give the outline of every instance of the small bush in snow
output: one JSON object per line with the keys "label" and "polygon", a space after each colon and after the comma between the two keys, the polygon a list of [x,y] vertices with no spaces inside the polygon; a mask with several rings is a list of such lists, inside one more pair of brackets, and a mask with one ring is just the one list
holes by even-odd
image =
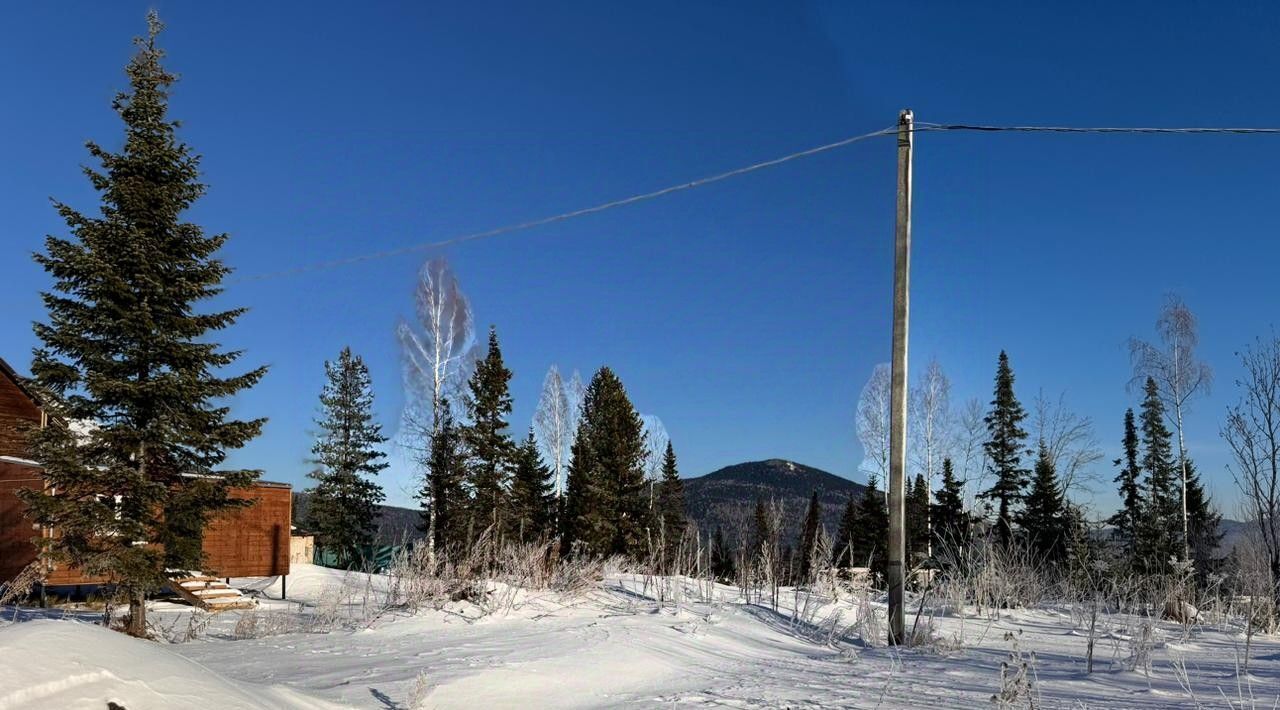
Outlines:
{"label": "small bush in snow", "polygon": [[1005,640],[1010,643],[1010,651],[1007,659],[1000,664],[1000,688],[990,699],[999,708],[1037,708],[1037,700],[1035,686],[1035,670],[1036,656],[1035,652],[1026,653],[1020,648],[1019,641],[1022,632],[1021,628],[1016,632],[1005,633]]}
{"label": "small bush in snow", "polygon": [[426,710],[429,706],[429,696],[431,689],[428,680],[427,672],[424,670],[419,672],[416,678],[408,700],[408,710]]}

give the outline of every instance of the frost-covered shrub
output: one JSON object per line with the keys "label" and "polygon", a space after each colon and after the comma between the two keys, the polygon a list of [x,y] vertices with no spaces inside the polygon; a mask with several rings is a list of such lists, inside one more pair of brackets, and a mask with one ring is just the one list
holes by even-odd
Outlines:
{"label": "frost-covered shrub", "polygon": [[872,604],[871,589],[863,591],[855,600],[855,619],[849,628],[864,646],[873,647],[883,642],[887,637],[886,619],[879,614],[876,606]]}
{"label": "frost-covered shrub", "polygon": [[999,708],[1033,708],[1038,705],[1035,684],[1035,673],[1036,655],[1034,651],[1027,653],[1020,648],[1019,640],[1022,632],[1020,628],[1017,632],[1007,632],[1004,638],[1010,645],[1010,650],[1006,659],[1000,664],[1000,687],[990,700]]}
{"label": "frost-covered shrub", "polygon": [[416,678],[408,699],[408,710],[426,710],[429,706],[429,696],[431,689],[428,680],[427,672],[424,670],[419,672]]}

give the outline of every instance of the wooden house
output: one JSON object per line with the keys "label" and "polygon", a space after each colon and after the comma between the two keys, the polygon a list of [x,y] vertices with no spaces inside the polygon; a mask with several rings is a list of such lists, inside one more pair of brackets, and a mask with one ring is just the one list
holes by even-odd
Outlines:
{"label": "wooden house", "polygon": [[[11,367],[0,358],[0,584],[11,581],[36,558],[37,549],[33,541],[54,532],[35,525],[26,516],[26,506],[16,497],[19,489],[40,489],[44,487],[43,470],[38,462],[30,460],[25,441],[28,428],[52,425],[40,402]],[[292,490],[288,484],[260,481],[250,488],[233,490],[233,497],[255,500],[254,505],[228,511],[211,521],[204,531],[202,543],[205,559],[204,574],[217,577],[263,577],[289,574]],[[92,584],[101,581],[87,577],[75,569],[61,567],[50,570],[45,581],[48,586]]]}

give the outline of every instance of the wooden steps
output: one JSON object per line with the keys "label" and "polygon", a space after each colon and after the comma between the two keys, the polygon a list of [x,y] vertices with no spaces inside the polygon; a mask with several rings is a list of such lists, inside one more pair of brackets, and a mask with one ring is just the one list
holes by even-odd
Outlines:
{"label": "wooden steps", "polygon": [[211,611],[251,608],[256,606],[256,601],[244,595],[238,590],[231,587],[218,578],[198,574],[176,573],[171,578],[170,588],[178,595],[194,606]]}

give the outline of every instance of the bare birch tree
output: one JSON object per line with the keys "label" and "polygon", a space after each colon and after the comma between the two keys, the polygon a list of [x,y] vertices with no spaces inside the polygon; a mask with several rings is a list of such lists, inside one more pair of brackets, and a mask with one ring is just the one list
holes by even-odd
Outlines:
{"label": "bare birch tree", "polygon": [[[443,420],[443,406],[456,406],[463,398],[458,396],[470,375],[478,356],[473,317],[470,304],[448,264],[442,257],[427,261],[420,271],[415,293],[416,325],[402,319],[397,328],[403,359],[403,379],[406,392],[400,431],[401,444],[415,452],[419,465],[426,466],[433,440]],[[430,501],[425,501],[428,505],[428,539],[434,539],[435,513]]]}
{"label": "bare birch tree", "polygon": [[[891,384],[889,363],[881,363],[876,365],[870,377],[861,392],[857,407],[855,422],[857,436],[864,451],[864,461],[861,467],[866,472],[875,472],[882,481],[887,481],[889,450]],[[866,468],[869,461],[872,468]]]}
{"label": "bare birch tree", "polygon": [[578,430],[581,419],[582,407],[585,395],[585,386],[579,371],[575,369],[565,387],[565,393],[568,405],[569,415],[569,444],[571,447]]}
{"label": "bare birch tree", "polygon": [[1034,425],[1036,438],[1043,443],[1062,485],[1063,491],[1076,490],[1091,492],[1090,484],[1096,482],[1097,474],[1090,468],[1104,457],[1098,443],[1091,418],[1077,414],[1067,406],[1064,392],[1055,399],[1048,396],[1040,389],[1034,403]]}
{"label": "bare birch tree", "polygon": [[950,382],[937,361],[932,359],[921,375],[910,401],[913,424],[911,429],[917,467],[923,471],[927,486],[927,499],[929,504],[926,508],[927,554],[932,557],[932,517],[933,475],[941,466],[951,439],[949,431],[951,424],[950,395]]}
{"label": "bare birch tree", "polygon": [[403,372],[407,393],[405,411],[407,418],[433,434],[438,428],[441,418],[441,402],[461,402],[463,398],[456,396],[468,378],[477,356],[474,322],[470,304],[446,260],[436,257],[422,266],[415,294],[416,327],[403,319],[397,329],[404,361]]}
{"label": "bare birch tree", "polygon": [[965,483],[966,505],[973,506],[973,491],[985,489],[984,480],[987,471],[985,442],[988,435],[983,404],[979,398],[974,397],[967,399],[956,418],[953,429],[954,441],[953,446],[956,456],[955,462],[960,477]]}
{"label": "bare birch tree", "polygon": [[544,459],[551,467],[554,479],[554,495],[558,499],[563,495],[564,475],[569,449],[573,436],[573,431],[570,427],[570,404],[558,368],[553,364],[545,376],[540,397],[533,421],[533,426],[538,443],[542,450]]}
{"label": "bare birch tree", "polygon": [[1177,431],[1182,485],[1183,541],[1185,560],[1190,558],[1190,546],[1187,489],[1188,467],[1183,423],[1189,400],[1196,394],[1207,393],[1212,379],[1211,367],[1197,359],[1194,352],[1198,341],[1197,319],[1177,294],[1169,294],[1156,323],[1156,330],[1161,342],[1157,345],[1135,338],[1128,340],[1134,375],[1129,387],[1137,391],[1149,376],[1157,382],[1167,413]]}
{"label": "bare birch tree", "polygon": [[643,465],[649,496],[650,509],[655,505],[657,483],[661,476],[661,470],[666,448],[670,440],[669,436],[661,419],[655,415],[641,415],[642,427],[642,443],[644,447],[644,456]]}
{"label": "bare birch tree", "polygon": [[1228,409],[1227,421],[1220,433],[1232,452],[1235,464],[1229,468],[1242,494],[1249,521],[1256,526],[1270,575],[1270,588],[1273,602],[1280,607],[1280,340],[1274,333],[1269,340],[1259,338],[1255,345],[1238,354],[1246,374],[1235,383],[1240,390],[1240,403]]}
{"label": "bare birch tree", "polygon": [[652,481],[657,480],[660,476],[665,450],[669,440],[669,435],[661,419],[655,415],[641,415],[643,443],[645,448],[644,457],[644,469],[646,477]]}

